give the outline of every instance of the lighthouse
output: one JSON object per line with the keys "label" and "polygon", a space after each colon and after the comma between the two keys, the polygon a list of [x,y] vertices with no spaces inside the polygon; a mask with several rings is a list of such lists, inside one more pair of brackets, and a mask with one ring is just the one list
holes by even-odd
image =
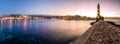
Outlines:
{"label": "lighthouse", "polygon": [[104,16],[103,18],[100,14],[100,3],[98,1],[97,7],[97,11],[96,22],[100,20],[104,20]]}

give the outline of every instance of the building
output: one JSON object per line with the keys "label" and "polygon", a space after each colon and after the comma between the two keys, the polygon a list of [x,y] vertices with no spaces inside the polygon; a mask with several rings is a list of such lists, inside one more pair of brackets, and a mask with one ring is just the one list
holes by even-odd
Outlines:
{"label": "building", "polygon": [[31,19],[31,17],[25,16],[24,16],[21,14],[12,14],[4,16],[0,19],[5,20],[27,20]]}

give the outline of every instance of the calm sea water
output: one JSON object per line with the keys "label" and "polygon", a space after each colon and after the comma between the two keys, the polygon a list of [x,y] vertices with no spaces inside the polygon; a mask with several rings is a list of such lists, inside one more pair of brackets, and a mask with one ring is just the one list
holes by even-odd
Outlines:
{"label": "calm sea water", "polygon": [[79,21],[71,20],[19,20],[17,21],[6,21],[0,22],[0,43],[7,44],[11,43],[12,44],[22,44],[20,43],[29,44],[66,44],[68,43],[77,37],[79,37],[91,26],[90,23],[90,22],[94,22],[92,21],[85,21],[77,20]]}
{"label": "calm sea water", "polygon": [[111,21],[119,25],[120,25],[120,19],[104,19],[107,21]]}

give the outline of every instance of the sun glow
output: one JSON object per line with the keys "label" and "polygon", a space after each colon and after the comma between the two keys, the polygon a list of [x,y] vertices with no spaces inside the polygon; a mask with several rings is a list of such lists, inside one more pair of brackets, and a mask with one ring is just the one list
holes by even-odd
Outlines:
{"label": "sun glow", "polygon": [[77,11],[71,12],[71,14],[75,15],[86,16],[91,17],[95,17],[97,13],[93,10],[79,10]]}
{"label": "sun glow", "polygon": [[119,17],[120,15],[118,15],[114,12],[110,11],[101,11],[101,15],[107,17]]}
{"label": "sun glow", "polygon": [[[89,9],[85,9],[83,10],[77,10],[70,12],[70,14],[75,15],[85,16],[92,17],[96,17],[97,15],[97,10],[93,9],[94,10]],[[100,12],[101,16],[108,17],[119,17],[120,15],[118,15],[114,12],[105,10],[101,10],[101,14]]]}

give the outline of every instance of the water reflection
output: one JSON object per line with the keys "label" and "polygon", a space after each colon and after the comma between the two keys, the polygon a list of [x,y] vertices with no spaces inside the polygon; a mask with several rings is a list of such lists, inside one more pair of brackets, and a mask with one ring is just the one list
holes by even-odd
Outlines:
{"label": "water reflection", "polygon": [[12,25],[13,21],[14,20],[9,20],[9,31],[12,31],[12,27],[13,23]]}
{"label": "water reflection", "polygon": [[59,20],[14,20],[16,21],[12,20],[14,21],[7,21],[1,22],[0,27],[0,31],[2,31],[2,32],[10,34],[17,37],[18,38],[23,38],[28,37],[29,38],[30,37],[39,39],[37,40],[42,40],[44,43],[44,40],[53,41],[53,42],[58,41],[66,41],[72,38],[79,36],[80,36],[91,26],[88,24],[91,24],[89,23],[93,21],[76,21],[72,20],[74,21]]}
{"label": "water reflection", "polygon": [[24,28],[24,32],[26,32],[27,21],[25,19],[23,24]]}

